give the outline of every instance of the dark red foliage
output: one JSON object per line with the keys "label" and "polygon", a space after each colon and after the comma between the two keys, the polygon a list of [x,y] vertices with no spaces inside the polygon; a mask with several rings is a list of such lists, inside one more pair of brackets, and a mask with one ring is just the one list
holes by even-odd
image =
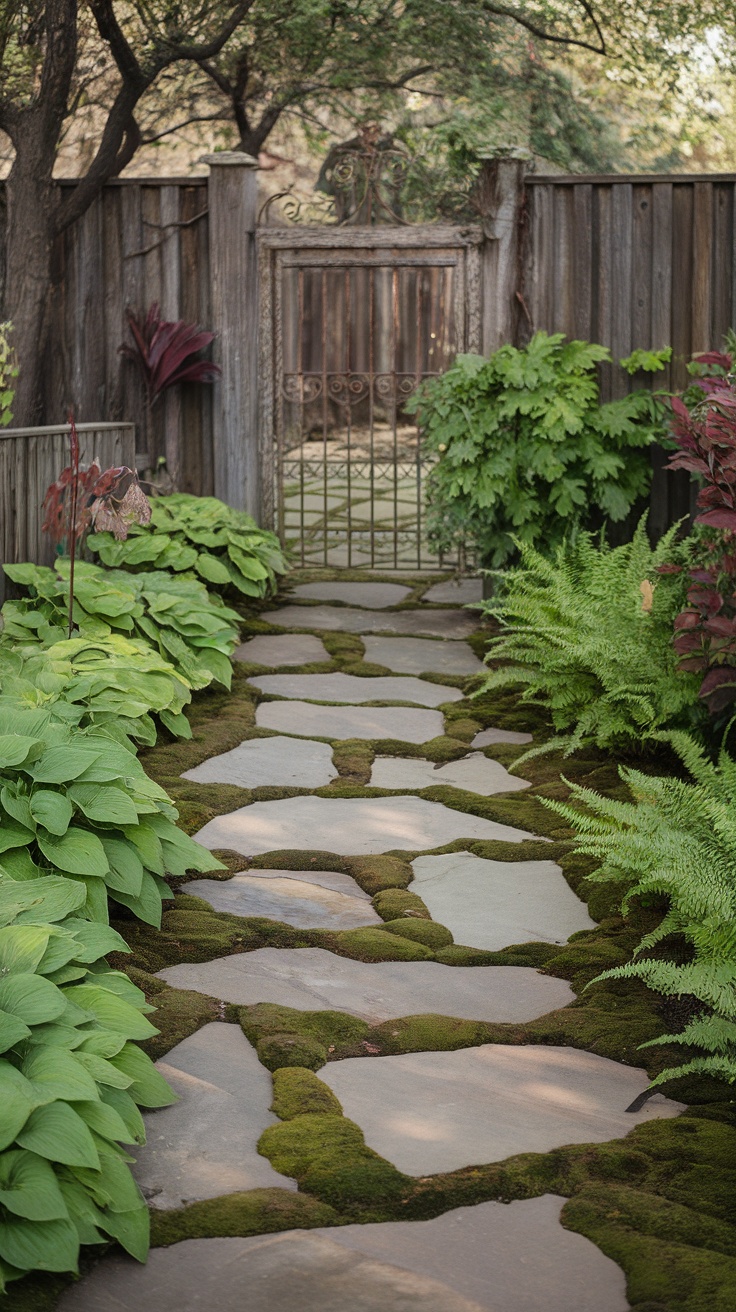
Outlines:
{"label": "dark red foliage", "polygon": [[140,486],[136,472],[127,467],[117,467],[102,471],[98,462],[94,461],[89,467],[79,466],[72,449],[72,464],[63,470],[58,480],[48,488],[42,506],[45,516],[42,527],[57,545],[65,541],[70,545],[72,538],[75,542],[91,529],[112,531],[118,539],[126,539],[128,529],[133,522],[144,524],[150,521],[151,511],[148,501]]}
{"label": "dark red foliage", "polygon": [[183,321],[173,322],[162,320],[158,303],[153,303],[144,319],[128,308],[127,315],[134,345],[123,344],[119,349],[121,353],[135,362],[141,371],[146,388],[149,404],[153,405],[163,391],[180,382],[212,382],[221,372],[220,367],[212,361],[196,357],[213,342],[215,334]]}
{"label": "dark red foliage", "polygon": [[[720,714],[736,700],[736,380],[732,373],[732,357],[713,351],[696,358],[695,364],[715,371],[696,378],[689,393],[697,392],[689,407],[682,398],[673,397],[671,430],[679,450],[669,458],[669,468],[689,470],[703,480],[697,499],[696,523],[718,532],[703,538],[700,559],[689,572],[691,581],[686,607],[676,620],[674,645],[681,669],[705,674],[699,693],[713,715]],[[672,572],[672,567],[664,566],[663,571]]]}

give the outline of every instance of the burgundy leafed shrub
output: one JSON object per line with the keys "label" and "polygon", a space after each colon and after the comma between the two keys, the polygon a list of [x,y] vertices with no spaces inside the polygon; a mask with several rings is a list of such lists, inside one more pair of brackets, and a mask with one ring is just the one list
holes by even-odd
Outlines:
{"label": "burgundy leafed shrub", "polygon": [[150,504],[140,485],[136,472],[127,466],[109,468],[104,473],[96,460],[88,468],[80,465],[78,435],[73,413],[69,413],[71,463],[47,490],[42,505],[44,516],[42,528],[57,546],[65,541],[70,561],[70,577],[68,619],[68,631],[71,638],[73,622],[74,570],[78,543],[89,529],[111,531],[118,540],[125,540],[132,523],[147,524],[152,517]]}
{"label": "burgundy leafed shrub", "polygon": [[120,346],[120,353],[134,361],[140,369],[144,381],[149,407],[154,404],[163,391],[180,382],[211,382],[221,373],[220,367],[212,361],[200,358],[200,353],[208,347],[214,339],[215,334],[183,321],[172,322],[161,319],[159,303],[153,303],[144,319],[128,308],[127,317],[134,344]]}
{"label": "burgundy leafed shrub", "polygon": [[[687,594],[687,605],[675,621],[675,649],[680,657],[680,669],[704,674],[699,694],[713,716],[724,712],[736,699],[736,384],[730,355],[713,352],[697,357],[695,363],[709,371],[695,380],[688,393],[691,403],[674,396],[671,431],[679,449],[669,460],[670,469],[685,469],[701,478],[695,522],[715,532],[705,533],[699,541],[696,563],[690,570],[691,585]],[[663,571],[674,572],[679,566],[663,566]]]}

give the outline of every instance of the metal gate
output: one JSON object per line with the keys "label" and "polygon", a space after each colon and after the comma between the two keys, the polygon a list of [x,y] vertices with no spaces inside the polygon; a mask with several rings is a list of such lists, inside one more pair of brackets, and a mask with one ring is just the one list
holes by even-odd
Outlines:
{"label": "metal gate", "polygon": [[458,352],[480,350],[480,229],[428,226],[407,227],[266,229],[260,232],[261,454],[265,511],[301,564],[397,569],[450,568],[455,562],[432,555],[425,539],[425,477],[429,463],[421,448],[416,425],[404,406],[421,381],[445,370]]}

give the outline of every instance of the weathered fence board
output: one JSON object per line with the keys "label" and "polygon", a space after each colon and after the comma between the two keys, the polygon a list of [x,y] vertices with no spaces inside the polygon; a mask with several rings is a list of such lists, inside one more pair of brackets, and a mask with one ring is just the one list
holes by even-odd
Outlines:
{"label": "weathered fence board", "polygon": [[[41,528],[43,517],[41,505],[47,489],[69,463],[69,426],[50,427],[0,430],[0,603],[4,596],[5,581],[1,567],[6,564],[28,561],[40,564],[51,564],[54,558],[54,546]],[[96,458],[103,470],[111,466],[133,465],[135,457],[135,431],[132,424],[78,424],[81,462],[89,464]]]}

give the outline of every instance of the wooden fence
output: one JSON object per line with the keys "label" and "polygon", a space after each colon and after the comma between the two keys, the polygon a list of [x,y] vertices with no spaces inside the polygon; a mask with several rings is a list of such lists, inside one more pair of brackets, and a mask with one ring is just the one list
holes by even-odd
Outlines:
{"label": "wooden fence", "polygon": [[[54,547],[48,536],[41,531],[42,516],[41,505],[47,489],[69,463],[69,427],[64,426],[29,429],[0,429],[0,603],[4,596],[5,581],[1,566],[7,564],[28,561],[50,565],[54,558]],[[102,469],[112,466],[133,465],[135,458],[135,430],[132,424],[78,424],[81,462],[89,464],[97,458]]]}
{"label": "wooden fence", "polygon": [[[224,496],[235,505],[258,506],[254,460],[270,439],[259,428],[256,355],[258,292],[255,270],[255,181],[249,157],[223,153],[210,158],[210,177],[120,180],[109,184],[85,217],[57,244],[43,422],[60,422],[72,403],[79,421],[133,422],[154,462],[163,456],[181,490]],[[718,345],[726,328],[736,322],[736,175],[628,176],[525,176],[523,162],[488,161],[480,194],[484,230],[482,344],[486,354],[505,341],[523,342],[533,329],[558,330],[604,343],[616,358],[638,348],[674,347],[673,365],[660,380],[663,386],[681,387],[690,355]],[[157,299],[166,317],[196,321],[217,331],[216,355],[223,366],[223,380],[213,388],[185,386],[162,401],[147,437],[141,384],[133,365],[118,354],[126,333],[125,307],[143,311]],[[655,470],[654,521],[659,529],[688,509],[688,480],[666,476]],[[610,367],[601,370],[603,396],[614,396],[631,383]],[[304,343],[305,356],[319,373],[322,342]],[[324,349],[329,353],[336,343],[328,335]],[[333,333],[344,331],[336,316]]]}

